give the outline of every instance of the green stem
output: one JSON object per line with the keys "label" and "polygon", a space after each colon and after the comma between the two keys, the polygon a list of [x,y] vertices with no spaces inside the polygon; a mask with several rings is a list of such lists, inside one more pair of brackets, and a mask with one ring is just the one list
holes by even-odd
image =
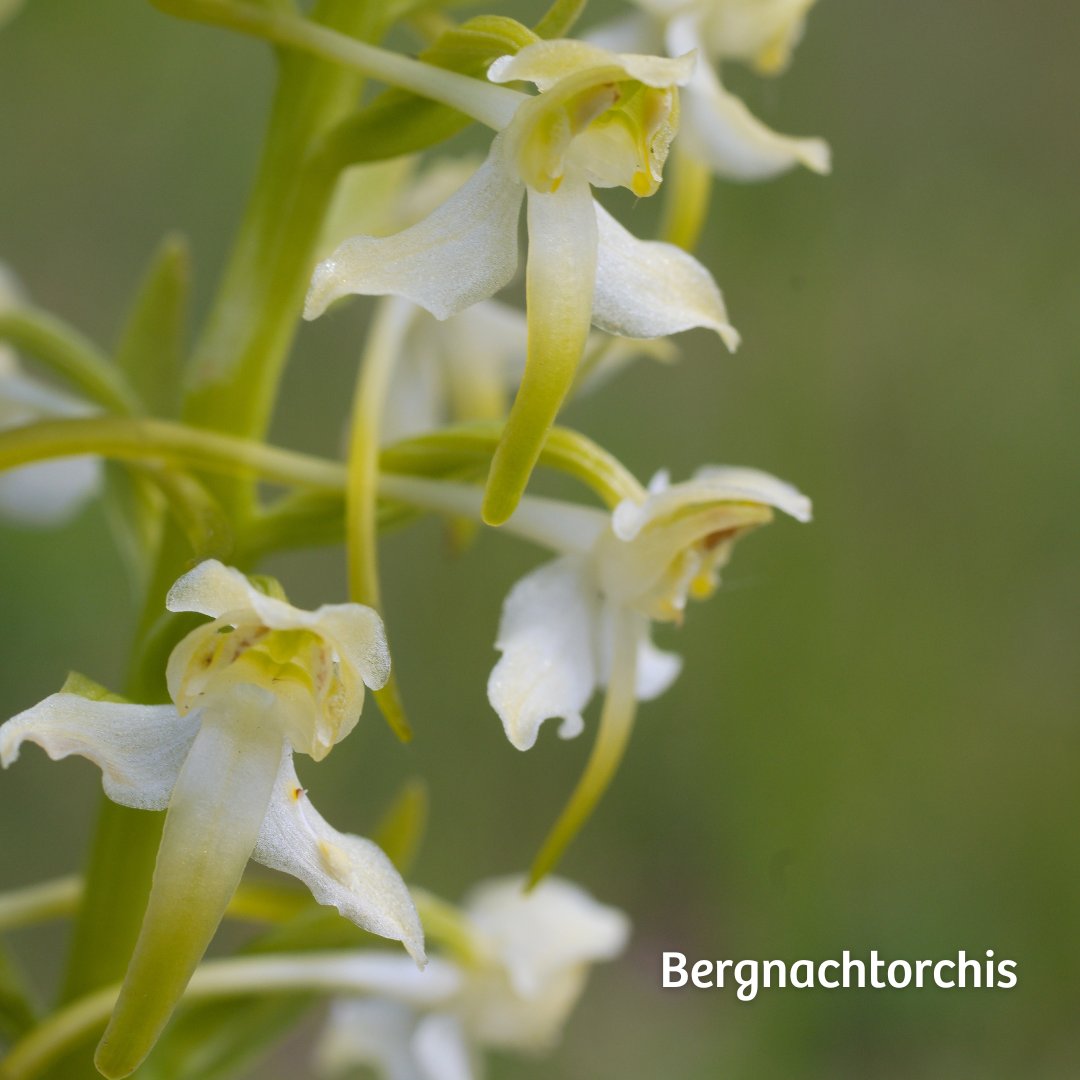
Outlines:
{"label": "green stem", "polygon": [[208,431],[169,421],[131,418],[97,417],[39,422],[0,432],[0,471],[43,459],[88,454],[120,460],[141,461],[152,460],[221,474],[340,491],[344,485],[346,472],[341,464],[273,447],[247,439]]}
{"label": "green stem", "polygon": [[63,377],[90,399],[111,411],[127,414],[141,411],[139,400],[119,369],[87,338],[51,314],[29,307],[6,310],[0,317],[0,338]]}
{"label": "green stem", "polygon": [[78,906],[82,893],[82,881],[76,874],[54,880],[0,894],[0,933],[71,914]]}
{"label": "green stem", "polygon": [[[190,1002],[253,994],[315,992],[330,994],[382,993],[386,985],[384,953],[356,954],[336,952],[246,957],[208,962],[200,967],[187,986],[183,1000]],[[0,1065],[0,1080],[31,1080],[59,1056],[102,1028],[110,1015],[119,994],[119,986],[112,985],[80,999],[53,1014],[16,1045]],[[418,1004],[435,1004],[453,994],[457,979],[443,968],[442,977],[430,979],[430,987],[414,995]]]}
{"label": "green stem", "polygon": [[153,0],[156,6],[177,16],[215,24],[304,51],[326,60],[331,60],[388,84],[451,106],[497,131],[505,127],[524,98],[522,94],[352,39],[308,20],[244,3],[223,3],[218,0]]}

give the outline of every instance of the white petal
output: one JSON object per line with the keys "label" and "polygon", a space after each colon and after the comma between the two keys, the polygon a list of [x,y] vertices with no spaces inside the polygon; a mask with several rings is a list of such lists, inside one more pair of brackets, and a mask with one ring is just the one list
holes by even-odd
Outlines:
{"label": "white petal", "polygon": [[371,608],[360,604],[323,605],[311,614],[310,628],[318,631],[335,645],[341,659],[359,672],[365,684],[372,689],[382,689],[389,677],[391,661],[381,617]]}
{"label": "white petal", "polygon": [[88,456],[77,456],[59,460],[38,462],[0,473],[0,514],[14,521],[36,526],[55,526],[70,520],[100,491],[102,482],[102,465],[99,458]]}
{"label": "white petal", "polygon": [[443,1013],[433,1013],[419,1021],[412,1042],[412,1047],[422,1080],[476,1080],[478,1074],[474,1068],[469,1044],[461,1024],[454,1016]]}
{"label": "white petal", "polygon": [[389,939],[401,941],[419,965],[425,962],[423,931],[416,909],[401,876],[381,849],[369,839],[338,832],[321,817],[311,804],[297,778],[290,754],[283,759],[264,824],[252,857],[267,866],[291,874],[305,883],[319,903],[331,906],[362,928]]}
{"label": "white petal", "polygon": [[640,504],[626,500],[615,509],[612,520],[613,531],[620,540],[633,541],[647,524],[687,510],[691,507],[724,502],[757,504],[774,507],[803,522],[809,521],[811,516],[811,501],[794,487],[763,471],[738,467],[707,467],[698,471],[693,479],[662,488],[652,493]]}
{"label": "white petal", "polygon": [[[741,99],[725,90],[715,72],[707,62],[696,67],[691,83],[682,95],[680,144],[692,155],[704,161],[719,175],[738,180],[758,180],[773,177],[799,164],[821,174],[829,173],[831,167],[829,145],[819,138],[794,138],[778,134],[756,119]],[[681,51],[696,46],[696,32],[691,19],[678,19],[673,21],[668,33],[669,49]]]}
{"label": "white petal", "polygon": [[515,991],[526,998],[541,995],[545,983],[558,977],[563,971],[594,962],[614,959],[625,949],[631,925],[623,912],[599,903],[583,889],[566,880],[550,876],[526,893],[523,878],[517,877],[487,881],[468,895],[465,906],[474,925],[485,935],[508,972]]}
{"label": "white petal", "polygon": [[614,53],[596,44],[581,40],[559,39],[528,44],[515,54],[500,57],[491,64],[487,73],[489,80],[499,83],[521,80],[532,82],[542,91],[548,90],[563,78],[580,73],[590,68],[620,68],[627,78],[655,88],[664,88],[684,84],[690,79],[695,63],[694,55],[684,55],[675,59],[630,53]]}
{"label": "white petal", "polygon": [[166,608],[173,612],[195,612],[217,618],[227,612],[252,607],[257,597],[262,595],[239,570],[225,566],[217,559],[209,559],[202,562],[175,582],[166,598]]}
{"label": "white petal", "polygon": [[598,328],[623,336],[637,338],[661,337],[696,327],[715,329],[730,350],[737,348],[739,336],[729,322],[720,291],[708,270],[690,254],[673,245],[656,241],[641,241],[628,232],[602,207],[595,203],[599,236],[596,286],[592,321]]}
{"label": "white petal", "polygon": [[693,482],[706,484],[711,489],[715,488],[731,492],[731,497],[760,502],[775,507],[801,522],[811,521],[812,507],[810,499],[793,486],[764,471],[747,467],[719,466],[706,466],[695,472]]}
{"label": "white petal", "polygon": [[412,1009],[395,1001],[381,1000],[338,1000],[333,1003],[327,1025],[317,1041],[317,1075],[332,1077],[348,1073],[358,1066],[369,1065],[375,1067],[381,1080],[426,1080],[415,1058],[411,1044],[416,1025],[416,1015]]}
{"label": "white petal", "polygon": [[306,301],[305,318],[317,318],[331,302],[348,294],[405,296],[442,320],[495,293],[510,281],[518,266],[517,234],[520,208],[525,189],[513,168],[506,162],[498,135],[486,160],[461,189],[422,221],[395,235],[380,238],[359,236],[346,241],[326,260],[316,268]]}
{"label": "white petal", "polygon": [[653,700],[666,692],[678,677],[683,667],[682,657],[677,654],[658,649],[647,634],[639,642],[636,672],[636,697],[643,702]]}
{"label": "white petal", "polygon": [[509,741],[523,751],[534,745],[542,722],[549,718],[561,718],[560,737],[571,738],[583,731],[582,712],[598,682],[596,650],[596,588],[584,557],[564,556],[533,571],[516,584],[505,601],[495,647],[503,653],[488,679],[488,699],[502,720]]}
{"label": "white petal", "polygon": [[57,693],[0,726],[0,762],[5,768],[17,760],[22,742],[31,741],[42,747],[51,759],[58,760],[73,754],[88,758],[102,770],[103,788],[112,801],[138,809],[165,810],[181,768],[199,728],[199,716],[195,712],[181,718],[173,706],[148,706],[90,700],[74,694]]}

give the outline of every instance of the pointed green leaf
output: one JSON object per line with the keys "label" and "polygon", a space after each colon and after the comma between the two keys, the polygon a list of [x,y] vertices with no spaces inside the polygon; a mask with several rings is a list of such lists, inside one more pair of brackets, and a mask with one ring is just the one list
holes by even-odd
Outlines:
{"label": "pointed green leaf", "polygon": [[148,409],[158,416],[172,416],[177,413],[184,348],[184,333],[190,286],[190,256],[186,240],[178,235],[168,235],[160,244],[138,289],[117,347],[117,361]]}

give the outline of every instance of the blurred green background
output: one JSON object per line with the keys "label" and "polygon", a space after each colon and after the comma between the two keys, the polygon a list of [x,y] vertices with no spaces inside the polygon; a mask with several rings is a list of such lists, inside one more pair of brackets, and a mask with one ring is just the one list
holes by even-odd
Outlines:
{"label": "blurred green background", "polygon": [[[815,499],[814,524],[779,523],[739,547],[721,594],[660,640],[686,654],[686,674],[662,700],[644,707],[623,773],[562,870],[634,917],[634,945],[622,962],[599,969],[558,1053],[546,1061],[495,1060],[493,1077],[851,1078],[1080,1076],[1077,820],[1078,525],[1076,418],[1080,374],[1080,146],[1075,127],[1080,9],[1070,0],[1040,3],[822,0],[790,72],[775,82],[730,74],[762,117],[784,131],[827,136],[836,154],[833,178],[793,174],[769,184],[718,190],[704,247],[746,344],[732,359],[703,331],[684,336],[677,370],[642,364],[567,414],[644,477],[664,465],[680,478],[702,462],[756,464],[796,483]],[[194,244],[200,311],[211,294],[254,166],[271,85],[271,63],[260,44],[170,21],[136,0],[35,0],[0,36],[0,257],[15,267],[36,300],[110,344],[141,268],[163,231],[179,227]],[[340,827],[366,831],[403,778],[420,772],[430,781],[434,816],[414,880],[454,898],[480,877],[522,869],[580,770],[590,736],[566,745],[548,733],[528,756],[508,745],[484,697],[501,597],[538,553],[492,534],[455,562],[432,522],[396,536],[385,547],[388,619],[418,738],[408,750],[395,743],[373,711],[322,768],[304,772],[318,806]],[[4,717],[55,691],[70,667],[117,685],[132,631],[134,604],[100,510],[59,532],[0,531]],[[874,948],[889,958],[942,958],[989,949],[1018,963],[1013,991],[771,991],[743,1004],[729,991],[660,991],[660,952],[676,948],[694,957],[820,959]],[[85,761],[51,765],[34,749],[0,780],[1,886],[28,883],[79,868],[97,804],[98,775]],[[296,447],[335,454],[367,303],[302,330],[274,437]],[[322,550],[275,561],[294,601],[311,605],[343,596],[342,555]],[[18,938],[20,955],[47,987],[60,954],[55,929]],[[657,208],[624,202],[627,224],[647,236]],[[297,1075],[277,1059],[255,1075]],[[538,2],[499,8],[534,18]]]}

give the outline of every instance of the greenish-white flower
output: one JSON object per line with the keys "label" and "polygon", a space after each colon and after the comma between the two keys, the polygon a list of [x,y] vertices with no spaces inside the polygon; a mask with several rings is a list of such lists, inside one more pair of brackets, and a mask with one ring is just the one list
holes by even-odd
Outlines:
{"label": "greenish-white flower", "polygon": [[[770,521],[776,508],[803,522],[810,519],[810,501],[792,486],[753,468],[703,468],[689,481],[674,484],[661,472],[638,500],[625,500],[610,514],[591,507],[534,497],[524,497],[505,528],[556,552],[558,557],[526,575],[513,587],[504,604],[496,645],[502,655],[489,677],[488,695],[511,743],[520,750],[532,748],[546,719],[558,719],[560,737],[572,738],[584,731],[583,711],[599,687],[608,687],[597,742],[583,779],[533,872],[549,869],[608,785],[625,748],[638,700],[654,699],[670,686],[681,670],[681,658],[655,648],[650,634],[653,621],[681,623],[689,599],[711,595],[739,537]],[[479,492],[470,486],[400,477],[384,477],[382,491],[395,499],[456,514],[477,515]]]}
{"label": "greenish-white flower", "polygon": [[738,343],[716,284],[701,263],[673,245],[637,240],[592,198],[591,186],[624,186],[643,196],[656,191],[678,118],[678,87],[691,79],[693,56],[673,59],[614,53],[577,41],[537,42],[493,63],[488,77],[496,83],[531,82],[540,90],[535,96],[477,82],[476,94],[499,89],[486,114],[502,117],[487,159],[455,194],[417,224],[388,237],[358,236],[346,241],[316,269],[308,296],[306,317],[319,316],[333,300],[350,293],[404,296],[444,320],[489,297],[509,282],[518,267],[518,224],[522,203],[527,202],[529,245],[526,279],[528,334],[526,370],[490,477],[485,515],[493,523],[503,522],[515,506],[554,418],[572,384],[592,326],[632,338],[657,338],[695,327],[713,328],[733,348]]}
{"label": "greenish-white flower", "polygon": [[461,918],[469,958],[445,962],[458,971],[458,985],[422,1010],[415,1003],[428,975],[400,965],[396,976],[375,1000],[339,1000],[334,1006],[318,1050],[319,1075],[333,1078],[361,1065],[371,1066],[383,1080],[478,1080],[483,1074],[483,1051],[489,1048],[535,1055],[553,1047],[584,988],[591,965],[616,958],[625,949],[630,923],[622,912],[597,902],[586,891],[567,881],[551,877],[526,894],[521,878],[485,882],[467,898]]}
{"label": "greenish-white flower", "polygon": [[76,753],[101,767],[106,794],[120,805],[168,812],[144,922],[113,1017],[96,1055],[99,1069],[110,1078],[129,1075],[153,1045],[216,930],[249,858],[301,879],[320,903],[332,905],[362,928],[403,943],[419,964],[424,960],[422,927],[407,889],[388,858],[370,841],[336,831],[312,807],[292,765],[294,749],[319,759],[354,726],[362,706],[365,686],[380,688],[389,676],[389,660],[381,620],[373,610],[356,604],[326,605],[310,613],[260,591],[242,574],[211,559],[177,581],[167,598],[169,610],[203,613],[214,620],[193,630],[174,650],[167,669],[172,705],[148,706],[57,693],[0,727],[0,763],[11,765],[25,740],[37,743],[55,760]]}
{"label": "greenish-white flower", "polygon": [[760,74],[774,75],[784,70],[803,32],[806,15],[815,0],[635,0],[650,16],[622,21],[597,35],[600,40],[613,40],[627,47],[649,47],[659,31],[671,56],[697,48],[702,57],[683,93],[679,151],[704,163],[720,177],[750,181],[770,178],[801,164],[815,173],[829,173],[831,165],[829,146],[821,139],[781,135],[758,120],[741,100],[722,85],[719,67],[721,61],[734,60],[750,63]]}

